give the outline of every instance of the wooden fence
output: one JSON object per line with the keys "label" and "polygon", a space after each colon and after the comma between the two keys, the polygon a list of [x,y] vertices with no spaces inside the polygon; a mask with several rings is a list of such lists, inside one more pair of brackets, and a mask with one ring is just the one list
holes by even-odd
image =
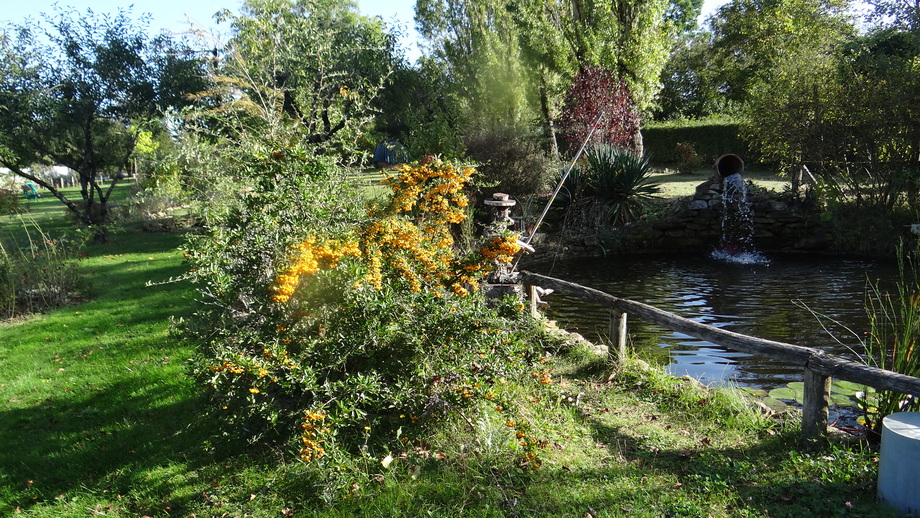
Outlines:
{"label": "wooden fence", "polygon": [[904,394],[920,394],[920,378],[910,376],[873,367],[836,356],[817,349],[753,337],[701,324],[643,303],[622,299],[591,288],[558,279],[524,271],[520,273],[520,282],[530,286],[531,308],[536,313],[536,286],[568,294],[583,300],[612,308],[610,337],[616,336],[619,354],[621,359],[626,350],[626,323],[628,314],[678,332],[738,351],[763,355],[802,366],[804,370],[804,387],[802,432],[804,441],[811,442],[825,435],[827,431],[831,377],[873,387],[878,390],[889,390]]}

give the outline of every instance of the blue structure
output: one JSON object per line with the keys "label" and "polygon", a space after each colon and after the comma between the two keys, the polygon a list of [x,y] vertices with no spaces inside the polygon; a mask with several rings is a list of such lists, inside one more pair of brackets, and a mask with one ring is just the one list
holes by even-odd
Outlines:
{"label": "blue structure", "polygon": [[408,162],[408,153],[405,147],[397,141],[393,140],[389,140],[379,143],[375,150],[373,158],[373,162],[376,166],[381,167]]}
{"label": "blue structure", "polygon": [[34,200],[40,198],[40,194],[37,189],[36,185],[30,182],[26,182],[22,187],[24,197],[28,200]]}

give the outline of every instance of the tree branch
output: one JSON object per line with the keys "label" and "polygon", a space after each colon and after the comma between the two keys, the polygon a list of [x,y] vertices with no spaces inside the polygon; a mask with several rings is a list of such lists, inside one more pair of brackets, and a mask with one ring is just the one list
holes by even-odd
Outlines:
{"label": "tree branch", "polygon": [[61,193],[53,184],[47,182],[43,179],[30,173],[23,171],[20,167],[0,156],[0,164],[9,169],[15,174],[33,182],[46,189],[63,203],[71,211],[82,219],[82,215],[78,207]]}

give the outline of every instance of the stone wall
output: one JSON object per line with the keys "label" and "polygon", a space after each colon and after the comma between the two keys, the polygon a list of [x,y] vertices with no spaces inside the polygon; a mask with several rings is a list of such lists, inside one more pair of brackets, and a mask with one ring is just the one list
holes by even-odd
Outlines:
{"label": "stone wall", "polygon": [[[901,242],[908,251],[919,247],[920,224],[914,219],[869,213],[840,211],[833,214],[837,219],[830,221],[824,218],[832,212],[818,212],[814,204],[786,193],[767,192],[755,187],[747,193],[752,206],[754,229],[754,247],[762,253],[829,253],[892,258]],[[635,253],[676,253],[707,254],[717,249],[721,236],[722,204],[722,179],[711,178],[697,187],[694,196],[674,200],[670,208],[647,221],[634,222],[621,227],[583,234],[572,227],[561,233],[537,234],[534,241],[536,253],[523,255],[520,265],[523,269],[534,263],[576,257],[597,257]]]}
{"label": "stone wall", "polygon": [[[721,238],[722,198],[722,180],[715,177],[699,185],[692,197],[676,201],[671,214],[654,222],[632,224],[623,228],[619,234],[611,239],[610,247],[622,252],[654,251],[713,250]],[[755,247],[761,251],[806,251],[811,252],[826,251],[830,245],[829,228],[820,221],[819,216],[804,209],[799,202],[775,193],[764,193],[749,188],[748,199],[752,206]]]}

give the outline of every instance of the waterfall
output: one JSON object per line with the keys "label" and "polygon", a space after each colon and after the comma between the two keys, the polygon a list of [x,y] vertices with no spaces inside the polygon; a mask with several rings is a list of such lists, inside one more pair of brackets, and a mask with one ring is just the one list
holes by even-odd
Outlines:
{"label": "waterfall", "polygon": [[[712,257],[729,262],[745,264],[764,264],[769,262],[765,256],[756,250],[754,243],[754,225],[752,208],[748,199],[746,183],[742,177],[743,163],[736,155],[727,155],[716,162],[716,170],[723,179],[722,202],[721,237],[716,250],[712,253]],[[725,161],[730,167],[723,164],[724,158],[732,158]]]}

